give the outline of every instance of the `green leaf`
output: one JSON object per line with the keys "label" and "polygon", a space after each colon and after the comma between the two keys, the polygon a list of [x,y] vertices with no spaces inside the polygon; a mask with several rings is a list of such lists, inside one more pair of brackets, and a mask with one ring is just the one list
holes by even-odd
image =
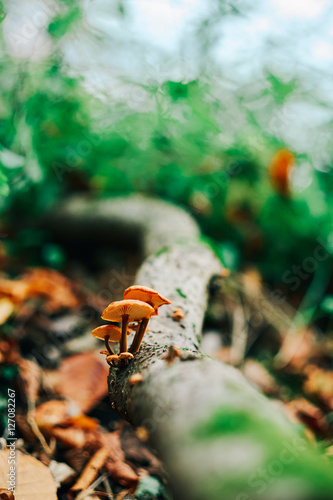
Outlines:
{"label": "green leaf", "polygon": [[67,33],[70,29],[74,23],[81,19],[82,15],[81,10],[79,6],[75,6],[68,9],[66,13],[57,17],[50,23],[48,31],[49,31],[50,35],[54,37],[55,39],[59,39]]}
{"label": "green leaf", "polygon": [[323,300],[321,303],[320,307],[325,311],[330,313],[333,312],[333,295],[327,295]]}
{"label": "green leaf", "polygon": [[6,14],[3,4],[4,3],[0,0],[0,24],[3,21],[6,16]]}
{"label": "green leaf", "polygon": [[1,368],[1,375],[4,379],[8,380],[12,380],[15,376],[16,377],[18,373],[18,369],[17,365],[6,365]]}
{"label": "green leaf", "polygon": [[157,478],[150,476],[146,476],[141,479],[139,483],[138,487],[135,493],[135,498],[139,500],[154,500],[158,497],[164,500],[171,500],[171,496]]}
{"label": "green leaf", "polygon": [[8,196],[10,191],[8,183],[8,180],[6,176],[3,172],[0,171],[0,196]]}
{"label": "green leaf", "polygon": [[1,149],[0,150],[0,163],[4,168],[13,169],[22,167],[24,165],[25,159],[24,157],[13,152],[5,148]]}
{"label": "green leaf", "polygon": [[269,74],[267,79],[271,85],[271,93],[274,99],[277,104],[283,104],[288,97],[296,90],[297,84],[296,80],[292,80],[285,82],[279,78],[272,74]]}

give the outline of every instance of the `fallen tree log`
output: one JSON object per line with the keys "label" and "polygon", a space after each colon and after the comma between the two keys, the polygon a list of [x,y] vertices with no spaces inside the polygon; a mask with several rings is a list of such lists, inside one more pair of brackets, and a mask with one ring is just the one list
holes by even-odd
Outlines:
{"label": "fallen tree log", "polygon": [[77,239],[108,243],[114,245],[121,244],[125,246],[134,245],[138,246],[142,256],[146,257],[162,248],[180,241],[188,241],[199,237],[200,231],[194,219],[185,211],[167,202],[148,198],[138,195],[134,195],[127,197],[118,197],[110,199],[96,200],[90,200],[86,197],[77,196],[71,198],[59,205],[45,216],[43,223],[44,227],[51,230],[55,233],[71,240]]}
{"label": "fallen tree log", "polygon": [[[92,225],[95,216],[96,225],[108,223],[117,232],[135,231],[142,244],[144,255],[155,252],[146,259],[136,276],[136,283],[155,288],[172,301],[172,305],[161,308],[159,316],[152,319],[139,352],[126,368],[111,368],[108,380],[110,399],[114,408],[125,418],[134,424],[145,428],[151,442],[158,452],[170,475],[170,481],[175,499],[244,500],[257,499],[296,500],[333,499],[333,484],[327,463],[306,441],[295,426],[287,421],[281,409],[253,388],[235,368],[216,361],[200,353],[200,337],[207,301],[207,287],[211,277],[221,270],[221,264],[207,244],[199,240],[197,227],[194,222],[186,229],[186,220],[192,220],[180,209],[162,201],[165,222],[172,219],[154,234],[152,227],[156,208],[160,202],[135,197],[133,203],[136,207],[135,223],[131,218],[131,197],[114,200],[95,202],[95,210],[88,217]],[[53,225],[61,213],[63,223],[68,227],[83,225],[87,222],[80,219],[84,213],[89,214],[89,202],[76,200],[76,211],[71,204],[64,205],[53,218]],[[173,319],[173,307],[182,307],[185,317],[179,323]],[[173,232],[175,220],[166,213],[170,210],[174,214],[178,211],[181,230]],[[130,379],[135,372],[142,375],[142,382],[131,386]],[[179,348],[173,351],[171,345]],[[146,224],[152,225],[148,231]]]}

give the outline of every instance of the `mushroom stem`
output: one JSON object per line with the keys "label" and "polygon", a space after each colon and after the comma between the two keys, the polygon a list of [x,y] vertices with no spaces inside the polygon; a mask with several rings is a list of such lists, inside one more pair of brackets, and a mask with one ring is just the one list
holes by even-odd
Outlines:
{"label": "mushroom stem", "polygon": [[129,315],[127,314],[122,317],[122,330],[120,344],[120,353],[125,352],[127,352],[127,331],[129,320]]}
{"label": "mushroom stem", "polygon": [[146,317],[147,318],[143,318],[140,324],[140,326],[138,330],[135,334],[132,344],[129,350],[130,353],[135,354],[137,353],[139,349],[145,332],[150,318]]}
{"label": "mushroom stem", "polygon": [[105,344],[106,348],[110,355],[113,355],[114,353],[111,348],[109,342],[110,335],[106,335],[104,339]]}

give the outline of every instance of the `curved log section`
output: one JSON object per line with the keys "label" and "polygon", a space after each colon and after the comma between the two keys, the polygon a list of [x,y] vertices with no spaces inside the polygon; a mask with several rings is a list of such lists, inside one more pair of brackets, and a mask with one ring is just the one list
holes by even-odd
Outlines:
{"label": "curved log section", "polygon": [[86,239],[107,242],[111,244],[122,243],[126,245],[139,243],[142,256],[146,257],[165,247],[177,242],[193,240],[200,236],[200,231],[196,223],[188,212],[170,203],[137,195],[133,195],[99,200],[90,200],[86,197],[80,196],[73,197],[59,205],[46,216],[44,223],[46,227],[54,232],[70,239]]}
{"label": "curved log section", "polygon": [[[75,229],[89,231],[98,227],[104,231],[106,226],[119,234],[140,237],[144,255],[156,252],[145,260],[136,277],[136,283],[154,288],[172,301],[172,305],[162,307],[158,316],[152,318],[140,350],[126,368],[111,368],[108,379],[110,399],[114,408],[124,417],[136,425],[146,428],[150,440],[164,462],[170,475],[170,482],[176,500],[265,500],[275,498],[281,500],[327,500],[333,498],[333,484],[328,465],[300,436],[299,429],[287,421],[281,409],[253,388],[236,369],[201,354],[199,348],[202,325],[207,303],[207,286],[212,275],[220,271],[221,265],[210,248],[198,239],[198,227],[183,210],[167,203],[135,197],[88,203],[83,199],[63,205],[53,218],[53,228],[60,222],[75,235]],[[185,318],[178,323],[172,317],[174,307],[182,307]],[[141,373],[142,381],[131,387],[129,378],[136,373]],[[163,212],[163,229],[155,223],[157,211]],[[178,350],[170,350],[170,346],[178,346]]]}

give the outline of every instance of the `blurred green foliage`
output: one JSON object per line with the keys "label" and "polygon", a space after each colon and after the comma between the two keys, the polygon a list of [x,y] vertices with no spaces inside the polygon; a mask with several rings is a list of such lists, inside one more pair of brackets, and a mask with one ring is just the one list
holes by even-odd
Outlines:
{"label": "blurred green foliage", "polygon": [[[312,258],[319,243],[330,256],[333,248],[333,173],[330,150],[317,169],[309,152],[295,151],[295,164],[290,196],[283,196],[278,193],[269,174],[270,164],[276,152],[287,147],[278,131],[289,119],[282,107],[296,96],[306,99],[302,82],[297,76],[286,79],[266,70],[251,87],[229,91],[220,70],[213,71],[210,58],[197,78],[187,81],[123,81],[124,95],[120,100],[92,90],[79,72],[73,71],[65,58],[61,43],[67,38],[88,29],[80,2],[61,1],[45,29],[51,39],[51,48],[47,59],[14,58],[4,39],[0,40],[0,70],[2,85],[0,97],[0,208],[3,222],[15,235],[5,240],[7,253],[12,256],[24,255],[29,264],[38,262],[60,269],[66,260],[65,249],[46,239],[44,232],[35,227],[34,220],[63,198],[77,192],[86,192],[92,197],[104,197],[139,192],[168,199],[189,209],[198,220],[206,237],[214,240],[213,247],[231,269],[254,264],[259,267],[265,280],[288,288],[295,264],[302,267],[305,259]],[[321,316],[332,312],[333,291],[328,289],[332,267],[325,259],[301,283],[302,294],[307,289],[300,312],[309,322],[317,310]],[[221,425],[224,433],[227,424],[233,425],[261,434],[265,426],[249,420],[247,415],[231,414],[225,410],[198,432],[198,438],[218,437]],[[227,2],[221,2],[225,6],[216,12],[217,17],[205,18],[197,28],[198,40],[202,40],[199,55],[204,59],[216,37],[217,20],[226,15],[239,15],[239,10]],[[299,471],[325,486],[327,473],[305,456],[288,470],[297,477]],[[149,477],[140,482],[139,492],[142,498],[151,491],[160,492],[161,485]],[[269,436],[267,442],[272,443],[271,456],[280,451],[276,436]],[[125,4],[116,3],[115,15],[126,17]],[[306,164],[310,169],[309,182],[302,182]],[[5,9],[0,1],[0,22],[5,19]],[[0,409],[5,407],[4,394],[0,394]],[[218,482],[211,482],[208,489],[220,488]],[[282,278],[287,271],[289,282]],[[326,130],[331,133],[331,121]],[[308,285],[314,275],[313,286]]]}
{"label": "blurred green foliage", "polygon": [[[310,163],[312,181],[302,189],[292,189],[289,197],[278,195],[269,175],[269,167],[274,154],[286,145],[276,136],[274,126],[263,126],[260,117],[261,110],[247,105],[249,101],[264,97],[268,99],[266,115],[279,118],[280,106],[293,96],[302,92],[302,83],[296,77],[286,81],[268,71],[255,94],[227,92],[219,83],[217,75],[203,74],[195,80],[154,82],[147,84],[124,81],[127,94],[125,100],[101,97],[87,90],[83,77],[73,72],[65,62],[59,43],[73,32],[87,29],[80,2],[59,2],[62,8],[56,11],[47,28],[54,44],[47,59],[41,62],[11,57],[2,40],[0,69],[4,89],[0,97],[0,209],[8,221],[38,216],[64,196],[79,191],[85,191],[96,197],[138,192],[159,196],[185,206],[197,217],[205,234],[217,241],[218,250],[231,267],[249,263],[259,265],[266,279],[281,282],[281,276],[290,266],[313,254],[317,238],[321,237],[330,253],[332,246],[332,168],[326,163],[321,170],[316,170],[309,155],[296,151],[295,175],[302,176],[301,164]],[[52,249],[47,252],[49,261],[61,266],[63,257]],[[125,15],[125,10],[118,6],[117,15]],[[211,25],[205,18],[202,28]]]}
{"label": "blurred green foliage", "polygon": [[[214,413],[195,430],[193,438],[199,445],[203,441],[219,441],[219,447],[228,449],[228,444],[231,437],[248,442],[252,439],[259,448],[260,454],[267,459],[267,467],[261,468],[257,466],[255,457],[249,468],[242,470],[241,466],[224,475],[218,474],[212,474],[202,489],[209,492],[212,498],[220,498],[224,495],[228,498],[236,498],[240,491],[244,492],[243,498],[252,498],[257,499],[274,497],[278,488],[274,480],[278,478],[289,485],[284,493],[280,492],[281,498],[296,497],[303,494],[310,499],[315,498],[319,495],[329,498],[332,493],[333,485],[329,471],[330,466],[320,458],[320,454],[309,446],[303,434],[303,427],[294,423],[294,435],[291,429],[278,432],[272,430],[269,424],[269,419],[254,417],[250,409],[241,411],[224,404],[216,409]],[[278,464],[279,473],[275,474],[273,464]],[[286,454],[289,459],[287,465],[284,459]],[[297,491],[302,483],[302,494]]]}

